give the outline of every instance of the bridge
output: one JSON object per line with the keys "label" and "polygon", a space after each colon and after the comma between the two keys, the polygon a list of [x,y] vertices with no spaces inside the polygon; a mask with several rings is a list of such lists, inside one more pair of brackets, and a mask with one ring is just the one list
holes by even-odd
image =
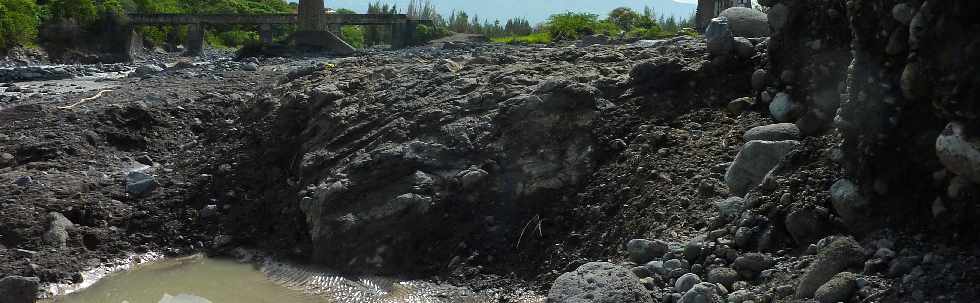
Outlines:
{"label": "bridge", "polygon": [[[298,14],[255,14],[251,15],[233,14],[132,14],[128,15],[130,26],[188,25],[188,39],[185,46],[188,53],[199,54],[203,49],[206,26],[211,25],[255,25],[259,27],[260,39],[263,43],[273,43],[273,26],[290,25],[297,25],[297,31],[294,35],[295,42],[298,46],[319,47],[337,54],[349,54],[355,51],[352,47],[337,36],[342,25],[390,26],[392,35],[391,47],[395,49],[403,48],[415,42],[414,34],[419,24],[431,24],[431,20],[415,19],[403,14],[325,14],[323,0],[300,0]],[[134,34],[126,49],[131,55],[138,41]]]}

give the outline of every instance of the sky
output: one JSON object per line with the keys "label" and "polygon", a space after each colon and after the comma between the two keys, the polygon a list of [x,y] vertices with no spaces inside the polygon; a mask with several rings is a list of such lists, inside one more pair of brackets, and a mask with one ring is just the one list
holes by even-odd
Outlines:
{"label": "sky", "polygon": [[[465,10],[469,16],[478,15],[482,21],[486,19],[493,20],[499,19],[503,22],[510,18],[517,17],[525,17],[533,24],[544,22],[550,15],[569,11],[594,13],[604,17],[612,10],[618,7],[625,6],[641,11],[645,5],[652,7],[658,15],[675,16],[679,18],[685,18],[690,16],[695,12],[697,0],[431,0],[441,14],[448,17],[453,10]],[[326,6],[330,8],[348,8],[360,13],[365,13],[369,4],[378,0],[325,0]],[[403,11],[407,6],[410,0],[382,0],[382,3],[397,4]]]}

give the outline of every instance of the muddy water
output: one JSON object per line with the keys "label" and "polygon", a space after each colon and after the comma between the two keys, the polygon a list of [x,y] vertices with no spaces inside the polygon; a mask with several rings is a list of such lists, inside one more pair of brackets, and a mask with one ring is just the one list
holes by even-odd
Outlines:
{"label": "muddy water", "polygon": [[279,302],[314,303],[329,302],[326,298],[318,297],[289,289],[272,282],[253,265],[226,260],[202,258],[187,258],[178,260],[169,260],[142,265],[131,270],[115,274],[101,280],[85,290],[47,302],[84,303],[205,303],[238,302],[242,303]]}

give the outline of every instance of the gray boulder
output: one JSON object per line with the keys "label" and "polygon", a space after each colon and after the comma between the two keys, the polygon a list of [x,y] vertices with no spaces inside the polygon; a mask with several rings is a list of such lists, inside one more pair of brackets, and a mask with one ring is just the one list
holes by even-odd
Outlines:
{"label": "gray boulder", "polygon": [[776,94],[769,106],[770,113],[774,120],[781,122],[788,122],[793,119],[797,109],[790,96],[783,92],[781,92]]}
{"label": "gray boulder", "polygon": [[47,220],[49,223],[49,229],[43,234],[42,238],[45,244],[58,248],[63,248],[67,247],[67,241],[69,237],[68,232],[74,230],[74,224],[60,213],[56,212],[52,212],[47,214]]}
{"label": "gray boulder", "polygon": [[679,278],[675,280],[673,291],[680,293],[685,293],[696,285],[702,282],[699,276],[695,274],[691,273],[686,273]]}
{"label": "gray boulder", "polygon": [[785,222],[786,230],[798,246],[805,246],[814,242],[825,236],[830,234],[832,222],[827,211],[821,208],[816,208],[804,207],[790,212],[786,217]]}
{"label": "gray boulder", "polygon": [[722,17],[718,17],[711,20],[711,21],[705,32],[705,37],[709,53],[713,56],[726,56],[732,53],[735,47],[734,36],[729,25],[727,18]]}
{"label": "gray boulder", "polygon": [[957,122],[951,122],[946,127],[936,141],[936,152],[938,157],[947,170],[957,175],[968,179],[976,183],[980,184],[980,138],[973,138],[968,136],[965,132],[966,126]]}
{"label": "gray boulder", "polygon": [[709,271],[707,277],[708,282],[715,283],[725,286],[728,289],[733,289],[734,282],[738,281],[739,275],[736,271],[730,268],[726,267],[717,267],[719,268],[714,268]]}
{"label": "gray boulder", "polygon": [[901,3],[896,5],[892,9],[892,15],[895,20],[905,25],[909,25],[911,21],[915,14],[915,9],[910,5],[906,3]]}
{"label": "gray boulder", "polygon": [[768,17],[765,13],[754,9],[742,7],[733,7],[724,10],[720,14],[721,17],[726,17],[729,21],[733,33],[737,36],[753,38],[762,37],[766,37],[770,35]]}
{"label": "gray boulder", "polygon": [[849,302],[849,300],[854,294],[857,289],[856,284],[857,275],[849,272],[841,272],[836,275],[817,289],[814,295],[814,299],[820,303],[826,303]]}
{"label": "gray boulder", "polygon": [[852,182],[846,179],[840,179],[832,185],[830,190],[832,205],[845,224],[853,231],[860,231],[866,223],[869,216],[870,208],[870,202],[860,194],[858,186]]}
{"label": "gray boulder", "polygon": [[631,260],[632,261],[639,264],[644,264],[662,256],[668,251],[668,244],[665,242],[657,240],[652,241],[644,239],[632,239],[627,244],[627,251]]}
{"label": "gray boulder", "polygon": [[741,212],[744,206],[744,199],[740,197],[730,197],[730,198],[719,201],[715,203],[719,210],[719,216],[726,220],[731,220],[737,218]]}
{"label": "gray boulder", "polygon": [[626,269],[607,262],[592,262],[581,266],[574,271],[561,275],[553,284],[548,294],[548,302],[577,303],[645,303],[650,301],[650,297],[639,279]]}
{"label": "gray boulder", "polygon": [[132,171],[127,174],[126,179],[126,192],[134,196],[139,197],[147,195],[156,189],[159,185],[153,176],[141,171]]}
{"label": "gray boulder", "polygon": [[724,301],[719,294],[718,286],[714,284],[705,282],[696,285],[686,292],[681,298],[680,303],[720,303]]}
{"label": "gray boulder", "polygon": [[241,65],[241,69],[244,71],[256,71],[258,70],[258,66],[257,64],[252,62],[248,62]]}
{"label": "gray boulder", "polygon": [[761,272],[770,268],[773,266],[773,260],[764,254],[758,253],[748,253],[736,258],[733,264],[733,268],[745,279],[753,279],[759,276]]}
{"label": "gray boulder", "polygon": [[0,279],[0,302],[7,303],[34,303],[36,299],[39,289],[39,279],[35,277],[8,276]]}
{"label": "gray boulder", "polygon": [[749,108],[753,107],[756,103],[755,98],[751,97],[741,97],[743,98],[738,98],[730,102],[727,106],[728,111],[736,114],[740,113]]}
{"label": "gray boulder", "polygon": [[769,141],[798,140],[801,136],[800,129],[793,123],[776,123],[778,124],[773,124],[755,127],[748,130],[743,137],[746,141],[756,141],[754,140]]}
{"label": "gray boulder", "polygon": [[852,267],[861,267],[865,259],[865,253],[862,247],[853,238],[847,237],[837,237],[832,239],[830,243],[819,251],[816,259],[808,268],[806,272],[801,279],[796,292],[797,298],[808,298],[813,297],[818,288],[819,288],[836,275]]}
{"label": "gray boulder", "polygon": [[744,37],[735,37],[733,41],[734,41],[734,48],[736,56],[740,58],[750,58],[754,56],[756,52],[754,47],[751,42],[751,41]]}
{"label": "gray boulder", "polygon": [[748,290],[741,290],[730,293],[727,298],[728,303],[738,303],[751,302],[755,302],[759,299]]}
{"label": "gray boulder", "polygon": [[165,70],[159,66],[152,64],[145,64],[136,68],[135,71],[130,74],[131,77],[142,77],[151,75],[159,73]]}
{"label": "gray boulder", "polygon": [[753,188],[761,183],[764,178],[779,162],[784,156],[799,146],[801,142],[788,140],[786,141],[751,141],[745,144],[741,150],[737,155],[735,160],[728,169],[725,175],[725,181],[733,193],[739,196],[743,196]]}

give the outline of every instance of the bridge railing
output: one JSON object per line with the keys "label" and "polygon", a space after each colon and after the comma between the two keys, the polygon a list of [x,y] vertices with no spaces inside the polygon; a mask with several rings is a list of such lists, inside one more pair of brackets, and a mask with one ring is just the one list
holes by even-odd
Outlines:
{"label": "bridge railing", "polygon": [[[134,25],[170,25],[193,24],[232,24],[236,25],[259,24],[295,24],[298,20],[298,14],[253,14],[249,15],[237,14],[128,14],[129,20]],[[321,22],[327,25],[390,25],[411,22],[422,24],[430,24],[431,20],[409,18],[406,14],[323,14]]]}

